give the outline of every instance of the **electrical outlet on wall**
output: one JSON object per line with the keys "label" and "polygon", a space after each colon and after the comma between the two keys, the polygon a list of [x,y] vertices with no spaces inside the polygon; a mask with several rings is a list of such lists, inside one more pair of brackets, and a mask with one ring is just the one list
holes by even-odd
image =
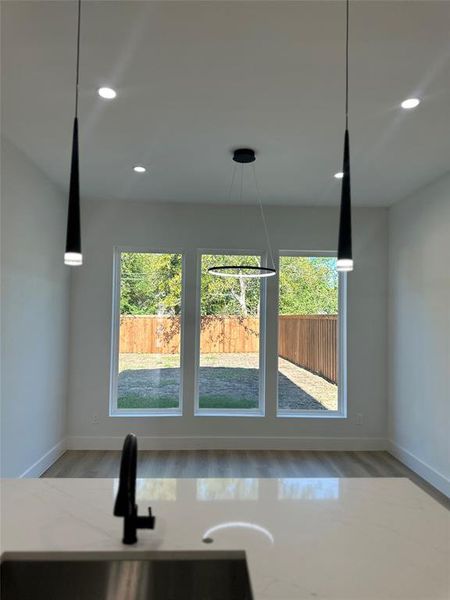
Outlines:
{"label": "electrical outlet on wall", "polygon": [[93,414],[92,417],[92,424],[97,425],[99,424],[99,419],[98,414]]}
{"label": "electrical outlet on wall", "polygon": [[363,423],[363,414],[361,413],[357,413],[356,416],[356,424],[358,425],[362,425]]}

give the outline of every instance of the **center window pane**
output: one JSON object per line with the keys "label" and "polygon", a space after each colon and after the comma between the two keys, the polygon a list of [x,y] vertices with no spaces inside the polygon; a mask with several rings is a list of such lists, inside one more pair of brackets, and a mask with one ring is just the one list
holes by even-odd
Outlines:
{"label": "center window pane", "polygon": [[252,255],[208,255],[202,255],[201,270],[201,301],[200,356],[198,378],[198,409],[239,411],[259,409],[260,392],[260,314],[261,280],[257,278],[239,277],[220,277],[209,273],[207,268],[215,266],[235,265],[260,266],[260,257]]}

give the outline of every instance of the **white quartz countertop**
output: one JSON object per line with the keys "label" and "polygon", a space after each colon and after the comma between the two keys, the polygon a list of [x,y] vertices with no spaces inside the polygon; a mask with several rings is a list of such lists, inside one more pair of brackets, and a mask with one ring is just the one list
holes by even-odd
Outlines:
{"label": "white quartz countertop", "polygon": [[[121,544],[122,520],[112,515],[117,479],[37,479],[5,480],[1,482],[1,545],[2,559],[15,552],[100,552],[143,553],[151,551],[176,551],[245,550],[247,557],[255,600],[343,599],[406,599],[429,600],[450,598],[450,512],[407,479],[393,478],[327,478],[237,479],[139,479],[137,487],[137,498],[142,515],[151,504],[156,520],[156,530],[138,531],[138,545],[127,547]],[[202,542],[203,537],[211,537],[214,543],[207,545]]]}

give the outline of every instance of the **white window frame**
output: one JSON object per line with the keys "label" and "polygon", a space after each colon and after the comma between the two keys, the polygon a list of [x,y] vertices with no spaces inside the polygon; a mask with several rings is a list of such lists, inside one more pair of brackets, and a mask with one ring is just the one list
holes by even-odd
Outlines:
{"label": "white window frame", "polygon": [[266,334],[267,290],[266,278],[260,278],[260,303],[259,352],[259,390],[258,407],[254,409],[200,409],[199,404],[199,379],[200,357],[201,325],[201,291],[202,255],[215,255],[230,256],[243,255],[259,257],[261,266],[267,266],[267,255],[260,250],[250,249],[229,249],[203,248],[197,250],[197,278],[196,285],[197,295],[196,300],[195,345],[194,392],[194,416],[203,417],[265,417],[265,412],[266,350],[265,340]]}
{"label": "white window frame", "polygon": [[[298,418],[337,419],[347,418],[347,272],[338,272],[338,333],[337,337],[338,349],[339,378],[338,383],[338,407],[336,411],[311,409],[307,410],[285,409],[279,409],[279,398],[278,389],[279,383],[278,368],[279,354],[278,350],[279,310],[279,306],[280,286],[278,284],[277,297],[277,365],[276,388],[276,401],[277,417],[284,418]],[[312,257],[336,257],[336,252],[318,251],[305,251],[279,250],[279,257],[288,256],[293,257],[297,256]]]}
{"label": "white window frame", "polygon": [[[109,408],[109,417],[178,417],[183,415],[183,371],[185,311],[185,295],[186,291],[185,278],[186,269],[185,264],[185,251],[177,248],[168,248],[113,246],[113,280],[112,317],[110,375]],[[175,408],[153,409],[132,408],[118,409],[118,380],[120,325],[121,254],[126,252],[160,254],[179,254],[182,258],[182,277],[180,325],[180,367],[179,406]]]}

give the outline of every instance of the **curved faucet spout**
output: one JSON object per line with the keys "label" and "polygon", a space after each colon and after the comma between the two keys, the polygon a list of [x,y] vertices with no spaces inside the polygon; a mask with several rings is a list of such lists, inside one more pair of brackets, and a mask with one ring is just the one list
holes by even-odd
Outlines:
{"label": "curved faucet spout", "polygon": [[126,516],[132,514],[135,506],[136,483],[137,461],[137,437],[133,434],[128,434],[124,441],[121,458],[119,486],[114,508],[114,516]]}
{"label": "curved faucet spout", "polygon": [[133,544],[137,542],[137,529],[145,528],[150,529],[154,528],[155,519],[152,515],[151,509],[149,506],[149,517],[138,517],[138,508],[136,504],[136,484],[137,462],[137,437],[133,434],[128,434],[124,441],[121,459],[120,472],[119,487],[114,507],[113,515],[120,517],[124,517],[124,525],[123,544]]}

